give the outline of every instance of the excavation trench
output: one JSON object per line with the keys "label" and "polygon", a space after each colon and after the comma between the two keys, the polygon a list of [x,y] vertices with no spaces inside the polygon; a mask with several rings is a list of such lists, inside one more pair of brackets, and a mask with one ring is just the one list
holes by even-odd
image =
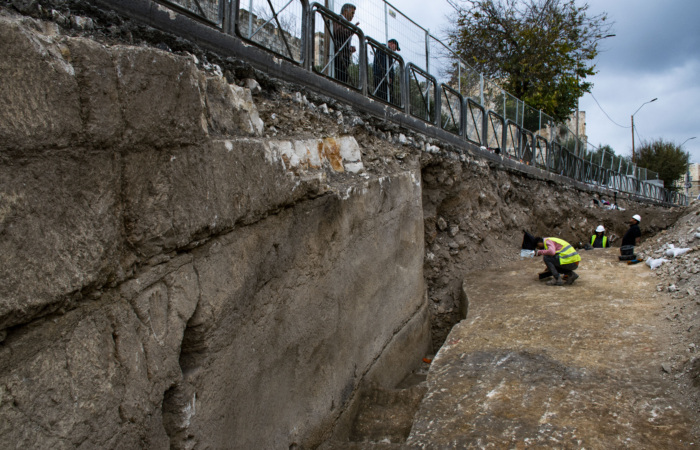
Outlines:
{"label": "excavation trench", "polygon": [[[485,448],[637,448],[641,449],[684,448],[697,442],[697,418],[694,412],[697,387],[681,393],[678,379],[684,374],[670,376],[675,367],[666,361],[676,361],[674,321],[659,316],[677,296],[658,292],[656,276],[645,264],[629,265],[618,262],[618,249],[582,251],[583,260],[578,271],[580,277],[573,286],[551,287],[538,280],[537,273],[543,269],[541,260],[508,261],[487,269],[471,271],[464,279],[464,289],[469,292],[469,316],[453,328],[431,365],[426,380],[414,386],[400,385],[394,389],[366,386],[347,437],[324,443],[322,450],[353,450],[465,448],[475,445]],[[698,319],[691,311],[684,311],[695,324]]]}
{"label": "excavation trench", "polygon": [[[678,216],[678,211],[649,207],[621,200],[618,205],[627,211],[601,209],[593,204],[600,196],[529,178],[504,170],[497,166],[473,161],[461,164],[425,153],[421,159],[423,188],[422,199],[425,235],[425,248],[424,273],[431,312],[431,331],[433,348],[437,351],[442,345],[453,326],[466,316],[468,305],[461,283],[466,274],[487,268],[497,271],[499,264],[520,259],[519,251],[525,230],[537,236],[557,236],[580,248],[589,240],[596,225],[604,225],[612,245],[618,245],[628,225],[630,209],[645,217],[644,233],[647,237],[669,226]],[[487,269],[482,275],[491,276]]]}
{"label": "excavation trench", "polygon": [[[590,228],[604,223],[612,242],[618,242],[625,229],[626,212],[604,210],[594,206],[594,196],[577,191],[556,188],[531,179],[476,163],[458,164],[428,155],[422,155],[422,202],[424,226],[425,254],[423,269],[430,312],[431,341],[434,352],[439,351],[456,325],[475,316],[471,303],[475,295],[479,302],[488,305],[490,301],[475,285],[465,282],[465,278],[486,283],[492,280],[499,284],[513,272],[510,268],[522,265],[519,251],[524,229],[540,236],[548,233],[564,238],[578,247],[589,238]],[[339,423],[333,438],[324,444],[323,449],[376,448],[371,445],[412,445],[409,431],[414,427],[414,420],[428,420],[418,414],[418,407],[430,383],[425,381],[425,373],[431,366],[425,364],[418,368],[414,367],[403,382],[391,385],[364,384]],[[648,221],[645,235],[649,236],[660,228],[665,228],[677,216],[666,211],[630,205],[643,210]],[[450,384],[433,385],[433,391],[450,390]],[[512,284],[504,284],[503,294],[514,295]],[[567,372],[554,362],[546,362],[547,368]],[[537,365],[539,356],[530,362],[520,361],[522,367]],[[435,421],[452,421],[449,416],[432,416]],[[518,272],[518,278],[531,279],[534,275]],[[491,357],[483,353],[482,359]],[[407,368],[414,363],[407,361]]]}

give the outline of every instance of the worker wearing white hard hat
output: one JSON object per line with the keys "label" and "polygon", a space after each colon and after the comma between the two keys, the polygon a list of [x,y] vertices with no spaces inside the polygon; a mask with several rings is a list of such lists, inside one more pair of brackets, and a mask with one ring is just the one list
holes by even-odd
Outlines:
{"label": "worker wearing white hard hat", "polygon": [[596,229],[594,234],[591,238],[591,246],[595,248],[607,248],[608,240],[606,235],[605,237],[605,229],[603,225],[599,225]]}
{"label": "worker wearing white hard hat", "polygon": [[641,241],[641,231],[638,224],[642,221],[640,215],[633,215],[629,222],[630,227],[623,237],[621,244],[621,246],[634,246],[638,245]]}

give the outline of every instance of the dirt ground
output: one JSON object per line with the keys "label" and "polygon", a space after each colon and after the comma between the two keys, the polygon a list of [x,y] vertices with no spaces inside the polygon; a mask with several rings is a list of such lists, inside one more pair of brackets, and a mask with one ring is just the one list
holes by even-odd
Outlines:
{"label": "dirt ground", "polygon": [[668,301],[667,294],[657,292],[657,279],[645,264],[629,265],[617,261],[618,249],[582,251],[583,260],[578,271],[580,277],[573,286],[551,287],[536,279],[543,266],[541,258],[505,262],[502,266],[469,273],[465,279],[469,300],[468,318],[456,325],[433,362],[428,379],[428,391],[418,413],[408,443],[411,448],[573,448],[600,449],[623,448],[646,449],[691,448],[699,444],[693,431],[697,414],[690,408],[691,399],[677,388],[677,379],[666,371],[674,343],[672,323],[664,318]]}

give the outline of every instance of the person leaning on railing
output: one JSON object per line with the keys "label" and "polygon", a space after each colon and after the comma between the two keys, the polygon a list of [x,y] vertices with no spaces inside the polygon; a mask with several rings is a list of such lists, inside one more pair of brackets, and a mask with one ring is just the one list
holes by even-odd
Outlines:
{"label": "person leaning on railing", "polygon": [[[355,33],[348,27],[334,21],[333,28],[333,33],[332,37],[336,53],[335,58],[335,78],[344,83],[349,83],[349,69],[351,62],[352,54],[356,51],[355,47],[350,45],[350,41]],[[354,17],[357,8],[353,4],[347,3],[342,6],[341,10],[341,14],[349,23]],[[355,25],[359,25],[358,21]]]}
{"label": "person leaning on railing", "polygon": [[[384,101],[388,101],[392,104],[398,104],[398,96],[395,92],[394,84],[395,78],[395,68],[394,70],[395,59],[383,51],[377,48],[375,52],[373,67],[374,87],[377,93],[376,95]],[[388,48],[394,52],[399,52],[400,48],[397,39],[390,39],[388,42]]]}

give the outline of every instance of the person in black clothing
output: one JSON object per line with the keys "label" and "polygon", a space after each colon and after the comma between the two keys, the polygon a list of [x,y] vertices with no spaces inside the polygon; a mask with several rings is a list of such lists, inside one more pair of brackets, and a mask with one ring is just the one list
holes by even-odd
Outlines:
{"label": "person in black clothing", "polygon": [[[334,23],[332,38],[336,53],[335,62],[335,78],[344,83],[349,83],[349,68],[351,64],[352,53],[356,51],[355,47],[350,45],[350,41],[355,33],[350,28],[338,23]],[[349,23],[354,17],[357,8],[353,4],[347,3],[342,6],[341,10],[341,14]],[[358,21],[355,25],[359,25]]]}
{"label": "person in black clothing", "polygon": [[[373,66],[374,89],[376,90],[376,95],[384,101],[388,101],[393,104],[399,104],[397,95],[395,95],[395,89],[394,85],[395,79],[395,59],[383,51],[377,49],[375,55]],[[394,52],[401,51],[397,39],[392,39],[388,41],[388,48]]]}
{"label": "person in black clothing", "polygon": [[641,232],[639,226],[638,226],[642,218],[638,215],[634,215],[630,221],[630,227],[623,237],[622,240],[621,246],[626,246],[628,245],[635,246],[639,244],[641,240]]}

